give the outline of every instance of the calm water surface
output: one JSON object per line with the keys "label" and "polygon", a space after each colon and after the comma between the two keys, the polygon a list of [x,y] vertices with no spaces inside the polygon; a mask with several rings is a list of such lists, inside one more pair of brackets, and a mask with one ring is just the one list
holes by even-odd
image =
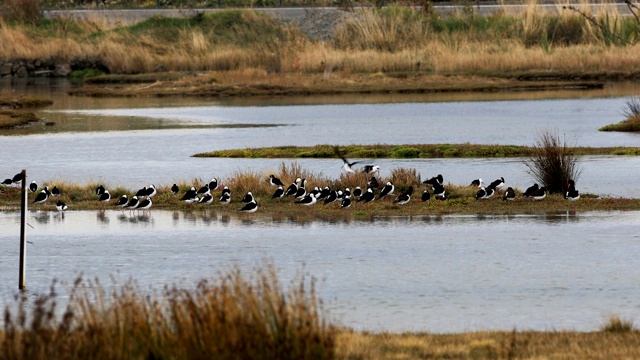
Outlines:
{"label": "calm water surface", "polygon": [[[235,263],[248,270],[268,260],[278,267],[283,279],[291,279],[301,268],[319,279],[319,292],[334,320],[354,328],[391,331],[422,330],[445,332],[484,329],[564,329],[593,330],[611,313],[635,320],[638,315],[640,288],[637,284],[640,212],[567,215],[491,217],[459,216],[376,219],[372,222],[352,221],[300,223],[292,220],[224,214],[213,211],[191,213],[154,211],[145,217],[118,212],[68,212],[65,217],[49,212],[30,213],[27,281],[30,294],[46,291],[53,278],[69,281],[79,274],[107,282],[110,275],[123,282],[133,276],[144,288],[157,289],[170,282],[192,287],[200,278],[211,276]],[[598,127],[622,120],[620,112],[627,97],[640,91],[636,85],[586,92],[550,92],[441,95],[437,94],[277,99],[90,99],[65,96],[68,86],[60,82],[12,84],[0,80],[0,87],[11,87],[17,92],[51,97],[57,103],[39,113],[57,125],[15,132],[17,136],[0,136],[0,178],[9,177],[25,167],[31,180],[76,182],[99,181],[111,186],[122,185],[133,188],[215,176],[224,181],[236,172],[249,170],[266,175],[277,170],[283,160],[199,159],[189,157],[196,153],[219,149],[283,145],[410,143],[461,143],[532,144],[539,129],[550,125],[579,146],[640,146],[638,135],[597,132]],[[425,178],[441,173],[449,183],[466,184],[479,176],[487,181],[503,175],[509,185],[523,188],[532,184],[521,159],[376,159],[386,177],[394,167],[416,168]],[[581,159],[583,174],[577,185],[581,191],[603,195],[640,197],[637,181],[640,165],[638,157],[585,157]],[[8,302],[17,287],[18,215],[4,212],[0,216],[0,301]],[[339,176],[342,163],[338,159],[296,160],[303,168],[334,178]]]}
{"label": "calm water surface", "polygon": [[[0,144],[6,151],[0,152],[0,164],[10,164],[0,177],[8,177],[25,167],[32,179],[77,182],[98,181],[113,186],[119,185],[136,188],[151,184],[168,184],[182,180],[218,178],[225,179],[237,172],[250,170],[267,175],[277,170],[283,160],[219,159],[190,158],[192,154],[219,149],[285,145],[406,143],[470,143],[533,144],[539,129],[548,126],[556,127],[570,143],[586,146],[639,146],[639,135],[597,132],[598,127],[622,120],[620,112],[628,96],[640,89],[630,85],[589,92],[552,92],[441,95],[326,97],[320,98],[215,100],[211,99],[96,99],[65,96],[68,85],[56,82],[45,86],[15,85],[16,92],[33,93],[53,98],[57,103],[40,113],[57,125],[29,131],[32,135],[1,137]],[[442,173],[448,183],[465,184],[475,178],[491,179],[504,176],[509,184],[522,188],[531,185],[531,178],[519,159],[449,159],[443,160],[419,159],[415,160],[374,160],[382,166],[382,176],[388,176],[395,167],[414,167],[425,177]],[[640,191],[634,184],[640,163],[636,157],[585,157],[583,161],[584,176],[578,181],[578,189],[600,195],[623,196],[640,196]],[[331,178],[339,177],[341,163],[338,159],[298,160],[304,168]],[[550,99],[554,96],[574,98]]]}
{"label": "calm water surface", "polygon": [[[161,289],[163,285],[175,283],[188,289],[202,278],[212,277],[234,264],[249,272],[267,260],[276,265],[282,279],[293,279],[301,269],[318,278],[318,290],[332,319],[343,325],[369,330],[455,332],[486,329],[593,330],[610,314],[637,320],[640,313],[640,268],[636,265],[640,251],[640,212],[569,214],[530,216],[456,216],[404,218],[380,218],[373,221],[299,222],[289,219],[240,216],[212,211],[191,213],[156,211],[144,216],[113,211],[101,212],[68,212],[63,219],[58,213],[31,213],[27,267],[27,285],[31,293],[46,291],[53,278],[70,280],[81,274],[87,278],[99,277],[106,284],[111,275],[121,283],[133,276],[144,289]],[[0,214],[0,299],[8,301],[17,288],[18,214]]]}

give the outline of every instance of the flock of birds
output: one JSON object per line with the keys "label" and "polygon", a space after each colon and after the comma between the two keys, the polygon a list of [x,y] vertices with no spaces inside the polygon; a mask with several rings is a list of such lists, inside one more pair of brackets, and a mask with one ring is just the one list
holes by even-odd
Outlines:
{"label": "flock of birds", "polygon": [[[367,203],[394,195],[395,187],[391,180],[382,186],[374,175],[379,175],[380,167],[376,165],[364,165],[358,170],[369,178],[364,189],[358,186],[353,189],[347,188],[343,190],[331,189],[330,185],[321,189],[316,187],[307,192],[307,180],[297,177],[288,187],[273,174],[269,176],[269,183],[276,188],[271,199],[290,197],[296,198],[293,203],[308,206],[321,202],[325,205],[339,201],[341,208],[348,208],[354,203]],[[217,200],[221,204],[229,204],[231,200],[231,190],[224,186],[219,197],[212,194],[219,186],[217,179],[213,178],[207,183],[196,189],[195,185],[181,195],[180,200],[190,204],[210,204]],[[123,209],[136,210],[147,210],[151,208],[157,191],[154,184],[138,190],[130,199],[125,193],[116,201],[115,206]],[[447,199],[443,176],[440,174],[422,182],[432,190],[425,189],[421,196],[421,202],[429,201],[432,196],[439,201]],[[469,185],[479,188],[474,199],[481,200],[491,199],[505,187],[505,179],[501,177],[486,186],[482,179],[473,180]],[[29,184],[29,191],[36,193],[33,203],[42,204],[46,202],[52,197],[60,197],[60,189],[55,185],[51,190],[46,186],[38,192],[38,184],[34,181]],[[241,201],[244,205],[238,211],[245,212],[254,212],[258,210],[258,204],[252,192],[246,192]],[[538,202],[547,196],[547,189],[534,184],[522,194]],[[112,198],[108,189],[101,185],[96,188],[95,193],[103,211]],[[396,197],[393,202],[399,205],[410,203],[414,190],[413,186],[409,186],[407,190]],[[575,202],[580,196],[573,180],[569,180],[565,198]],[[350,162],[338,153],[343,162],[343,171],[350,173],[357,173],[353,166],[359,162]],[[18,173],[12,178],[8,178],[0,184],[8,186],[22,183],[22,173]],[[502,196],[505,201],[515,200],[516,194],[512,187],[507,187]],[[64,211],[69,208],[64,202],[58,199],[55,206],[58,211]],[[175,195],[179,195],[181,189],[174,183],[170,191]]]}

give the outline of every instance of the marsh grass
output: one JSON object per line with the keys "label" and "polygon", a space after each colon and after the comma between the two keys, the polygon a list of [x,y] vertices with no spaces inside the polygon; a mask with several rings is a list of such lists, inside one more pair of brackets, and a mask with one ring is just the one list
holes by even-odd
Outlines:
{"label": "marsh grass", "polygon": [[[480,158],[503,157],[526,157],[531,156],[537,152],[537,148],[530,146],[461,143],[463,144],[427,144],[393,145],[382,144],[368,145],[351,145],[341,146],[341,151],[346,158],[353,159],[398,158]],[[309,147],[288,146],[261,148],[229,149],[196,154],[192,155],[196,157],[250,158],[334,158],[335,154],[332,145],[316,145]],[[605,155],[634,154],[639,152],[640,148],[612,147],[595,148],[591,147],[573,147],[569,148],[576,155]]]}
{"label": "marsh grass", "polygon": [[[294,26],[251,10],[228,10],[178,19],[155,17],[133,25],[113,27],[97,20],[52,19],[33,22],[11,23],[0,26],[0,58],[101,64],[101,70],[114,74],[137,74],[147,72],[186,71],[232,71],[254,69],[273,74],[320,74],[324,80],[335,78],[351,79],[354,74],[368,74],[401,72],[407,74],[480,75],[492,72],[503,77],[518,72],[543,71],[575,74],[593,72],[606,75],[616,73],[632,77],[637,64],[638,48],[631,46],[608,46],[600,33],[603,27],[616,34],[637,38],[638,26],[635,19],[615,13],[594,12],[593,16],[602,27],[597,26],[574,12],[560,10],[559,15],[539,10],[534,3],[522,14],[509,14],[506,10],[484,17],[464,11],[442,16],[408,7],[392,6],[377,10],[364,9],[349,16],[336,28],[332,39],[325,42],[310,41]],[[321,79],[314,86],[321,86]]]}
{"label": "marsh grass", "polygon": [[[275,359],[330,359],[335,357],[335,330],[322,317],[322,310],[315,291],[315,280],[302,277],[287,286],[282,285],[272,267],[265,267],[248,276],[234,268],[214,278],[200,281],[194,289],[174,285],[168,286],[159,294],[148,295],[132,281],[122,286],[104,287],[98,280],[92,281],[77,279],[71,288],[68,301],[63,301],[53,285],[49,293],[40,295],[33,301],[20,296],[16,307],[6,306],[4,313],[4,331],[0,332],[0,341],[4,359],[43,359],[120,358],[137,359],[160,358]],[[63,310],[58,308],[62,302],[66,302]]]}
{"label": "marsh grass", "polygon": [[607,125],[598,129],[601,131],[608,131],[631,132],[640,132],[640,114],[638,115],[632,116],[618,123],[614,124]]}
{"label": "marsh grass", "polygon": [[600,326],[600,331],[604,332],[613,333],[627,333],[631,332],[635,330],[633,320],[629,319],[623,319],[615,315],[613,315],[608,317],[606,321]]}
{"label": "marsh grass", "polygon": [[577,158],[574,153],[571,146],[568,145],[566,140],[561,139],[558,130],[546,129],[540,129],[536,142],[534,146],[536,150],[532,156],[525,161],[529,174],[534,178],[536,182],[545,186],[550,193],[565,193],[568,181],[572,178],[577,184],[581,171],[577,164]]}

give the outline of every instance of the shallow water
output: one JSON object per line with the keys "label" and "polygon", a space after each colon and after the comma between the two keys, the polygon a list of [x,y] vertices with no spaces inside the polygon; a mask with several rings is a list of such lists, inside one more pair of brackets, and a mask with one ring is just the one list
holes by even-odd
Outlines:
{"label": "shallow water", "polygon": [[[154,211],[144,216],[114,211],[101,212],[30,213],[27,283],[30,295],[46,291],[53,278],[70,281],[79,274],[107,283],[110,275],[122,283],[132,276],[145,288],[158,289],[170,282],[187,286],[237,264],[248,271],[268,260],[278,268],[283,279],[290,279],[301,269],[319,279],[319,293],[335,321],[360,329],[399,331],[420,330],[447,332],[484,329],[595,330],[608,314],[634,319],[638,316],[640,288],[636,283],[640,212],[523,216],[458,216],[399,218],[377,218],[373,221],[301,222],[286,219],[197,211],[191,213]],[[217,149],[285,145],[468,142],[530,145],[541,127],[552,126],[580,146],[639,146],[637,135],[597,132],[598,127],[622,120],[619,112],[628,96],[639,93],[637,84],[586,92],[391,95],[272,99],[107,99],[73,98],[63,94],[69,86],[60,82],[11,84],[2,79],[0,86],[13,86],[14,91],[52,97],[57,103],[40,113],[57,125],[16,132],[24,136],[0,136],[0,178],[12,176],[21,169],[27,169],[29,178],[39,181],[102,182],[109,186],[123,185],[133,189],[151,184],[164,185],[183,180],[218,178],[223,182],[239,170],[263,174],[276,173],[283,160],[190,158],[193,154]],[[532,182],[521,159],[376,159],[384,178],[396,167],[415,168],[425,178],[441,173],[447,183],[466,184],[479,176],[487,182],[504,175],[507,185],[525,189]],[[640,157],[582,157],[578,190],[600,195],[640,197],[637,179]],[[8,303],[17,286],[18,214],[0,212],[0,301]],[[340,159],[284,159],[331,179],[340,176]]]}
{"label": "shallow water", "polygon": [[[68,83],[41,83],[14,85],[16,92],[36,94],[55,99],[55,104],[41,113],[57,125],[28,131],[45,131],[27,136],[0,136],[0,165],[5,163],[0,178],[10,177],[24,168],[31,179],[83,183],[90,181],[136,188],[152,184],[170,184],[182,180],[219,178],[223,181],[239,171],[252,171],[266,175],[276,172],[283,160],[223,159],[190,158],[192,154],[219,149],[284,145],[469,142],[474,143],[533,144],[537,131],[546,126],[554,126],[572,143],[583,146],[638,146],[639,135],[597,132],[598,127],[621,120],[620,110],[630,93],[640,90],[637,86],[628,85],[595,91],[470,94],[439,94],[355,96],[273,99],[99,99],[64,96]],[[465,184],[478,177],[490,181],[503,175],[510,185],[525,189],[532,181],[520,159],[359,159],[382,165],[382,176],[389,176],[394,167],[413,167],[425,177],[443,173],[446,183]],[[640,165],[636,157],[583,157],[582,162],[584,172],[578,183],[578,190],[599,195],[624,196],[640,196],[640,190],[635,185],[635,171]],[[298,162],[303,168],[322,173],[330,179],[340,176],[341,162],[337,159],[284,159],[285,163]],[[548,99],[553,95],[573,98]]]}
{"label": "shallow water", "polygon": [[[510,216],[440,216],[377,218],[372,221],[300,222],[289,219],[239,215],[211,210],[188,213],[153,211],[146,215],[118,212],[69,212],[63,217],[56,213],[30,213],[27,258],[27,286],[30,293],[47,291],[52,279],[72,281],[79,273],[90,280],[97,276],[107,286],[111,275],[121,284],[133,276],[142,288],[159,290],[166,284],[174,283],[189,288],[202,278],[212,277],[234,264],[248,272],[268,261],[276,266],[282,279],[292,279],[302,270],[318,279],[318,291],[332,319],[343,325],[367,330],[454,332],[490,329],[595,330],[609,314],[637,320],[640,309],[637,258],[640,251],[640,212]],[[0,298],[8,302],[17,287],[18,215],[0,213]]]}

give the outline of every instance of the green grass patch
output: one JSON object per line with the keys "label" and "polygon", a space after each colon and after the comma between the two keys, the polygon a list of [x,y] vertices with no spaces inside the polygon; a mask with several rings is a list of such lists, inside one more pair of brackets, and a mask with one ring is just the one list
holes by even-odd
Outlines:
{"label": "green grass patch", "polygon": [[640,132],[640,115],[636,115],[631,117],[616,124],[611,124],[603,127],[598,130],[602,131],[606,131],[629,132]]}
{"label": "green grass patch", "polygon": [[[485,158],[508,157],[528,157],[534,154],[534,147],[513,145],[494,145],[466,144],[432,144],[390,145],[381,144],[373,145],[353,145],[341,146],[340,150],[343,156],[350,159],[357,158]],[[247,158],[333,158],[337,157],[333,149],[334,145],[318,145],[310,147],[286,146],[260,148],[232,149],[215,151],[195,154],[194,157]],[[635,156],[640,155],[640,148],[634,147],[606,147],[602,148],[590,147],[576,147],[571,149],[575,155],[628,155]]]}

